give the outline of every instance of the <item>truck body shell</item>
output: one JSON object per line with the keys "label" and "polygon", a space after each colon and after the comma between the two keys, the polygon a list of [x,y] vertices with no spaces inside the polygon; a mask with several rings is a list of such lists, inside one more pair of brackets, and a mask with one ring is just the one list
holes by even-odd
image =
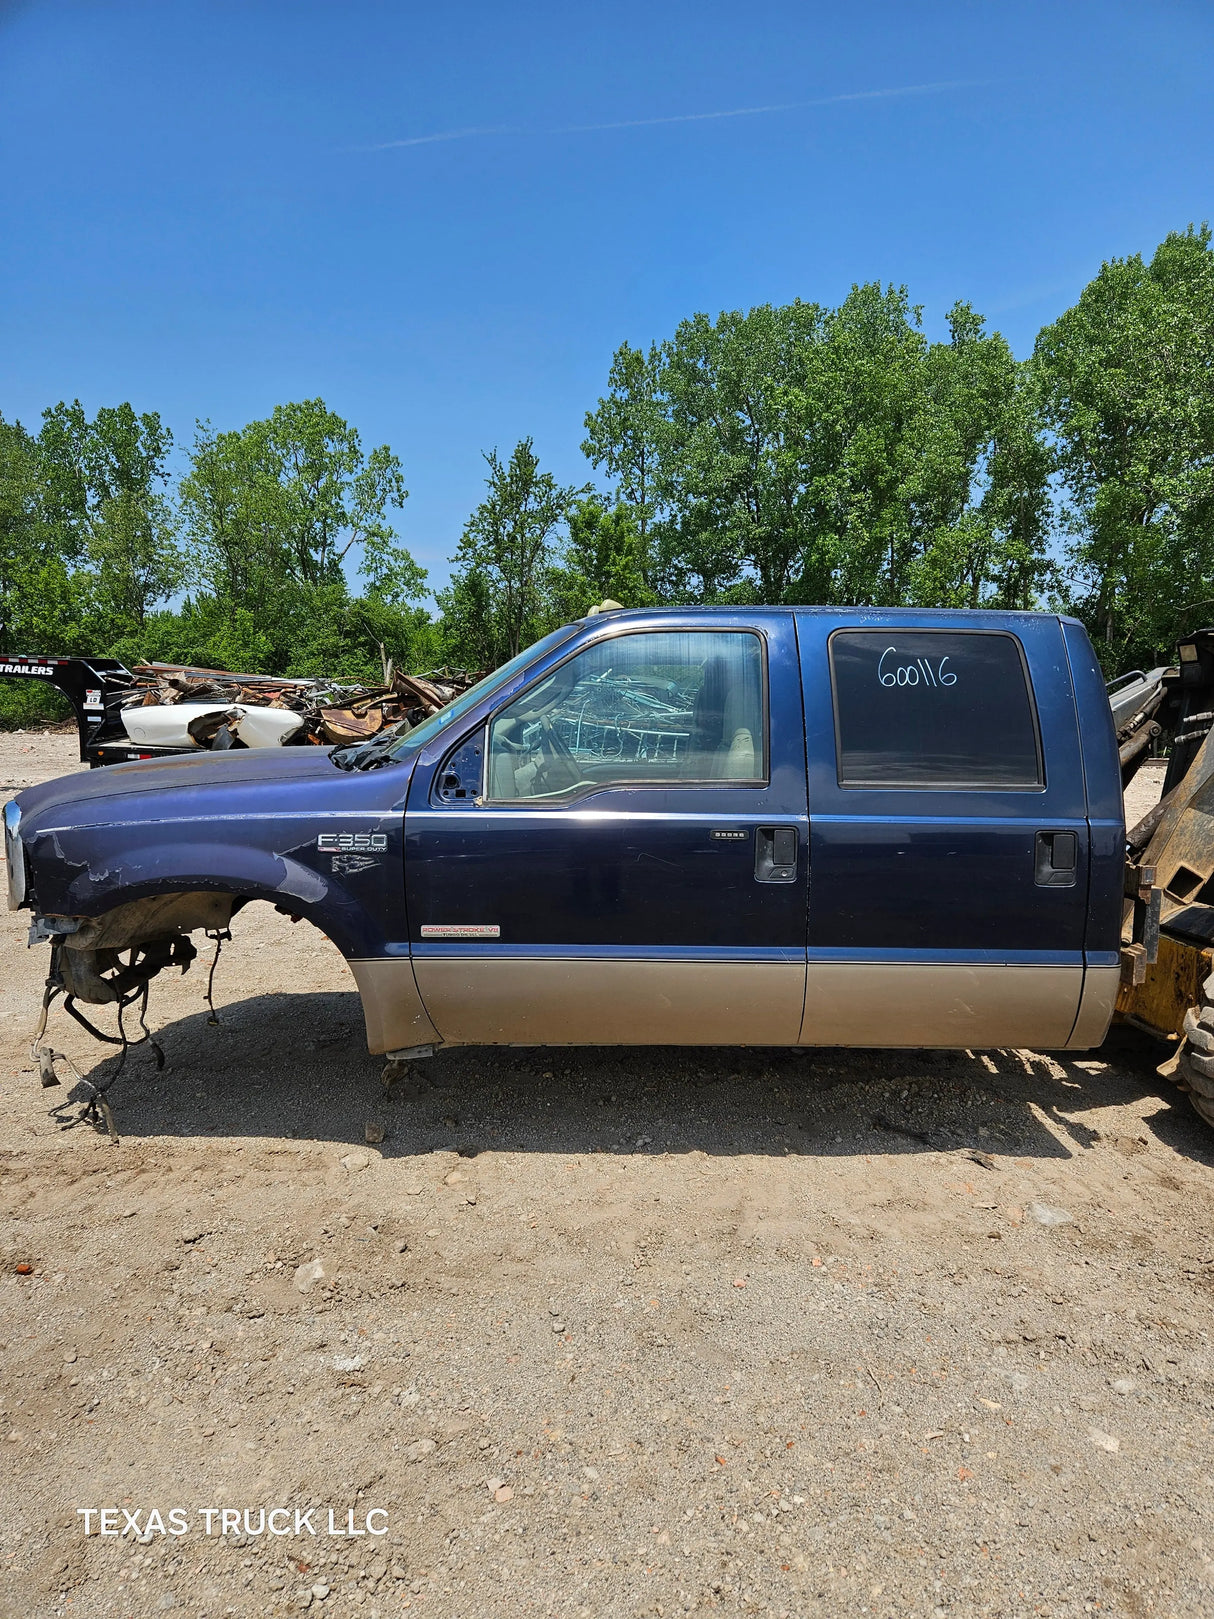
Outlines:
{"label": "truck body shell", "polygon": [[132,902],[175,891],[267,900],[321,927],[350,963],[362,993],[370,1050],[389,1053],[432,1044],[666,1044],[1093,1047],[1105,1036],[1119,981],[1124,842],[1117,743],[1102,676],[1082,627],[1056,615],[958,611],[704,608],[608,611],[556,633],[386,751],[263,750],[122,765],[27,790],[6,813],[11,873],[46,936]]}

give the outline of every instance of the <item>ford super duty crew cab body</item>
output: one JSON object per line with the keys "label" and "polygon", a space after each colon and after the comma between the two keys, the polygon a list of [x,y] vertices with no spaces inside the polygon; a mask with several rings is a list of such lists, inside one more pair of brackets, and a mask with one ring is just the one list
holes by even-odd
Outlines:
{"label": "ford super duty crew cab body", "polygon": [[191,929],[221,927],[244,902],[264,899],[320,927],[348,960],[362,996],[370,1050],[389,1054],[445,1044],[714,1044],[1089,1048],[1103,1040],[1118,992],[1125,842],[1117,744],[1102,674],[1080,623],[1053,615],[953,611],[710,608],[607,611],[551,634],[414,730],[351,746],[180,757],[67,777],[23,792],[5,811],[11,904],[34,912],[33,937],[52,942],[56,980],[76,999],[111,1002],[177,954]]}

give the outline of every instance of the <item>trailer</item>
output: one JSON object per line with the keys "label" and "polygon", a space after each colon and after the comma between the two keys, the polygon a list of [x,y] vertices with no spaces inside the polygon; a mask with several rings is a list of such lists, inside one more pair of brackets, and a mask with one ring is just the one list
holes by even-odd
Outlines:
{"label": "trailer", "polygon": [[[7,654],[0,663],[0,678],[34,681],[55,686],[71,702],[78,731],[80,760],[91,767],[151,757],[154,750],[133,746],[120,720],[121,696],[130,693],[134,676],[116,659],[94,657],[53,657],[24,654]],[[175,753],[179,749],[160,750]]]}

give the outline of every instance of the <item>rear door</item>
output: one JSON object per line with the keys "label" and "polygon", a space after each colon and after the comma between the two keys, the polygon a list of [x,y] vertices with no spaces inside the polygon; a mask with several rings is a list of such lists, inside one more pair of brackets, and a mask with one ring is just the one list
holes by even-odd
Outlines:
{"label": "rear door", "polygon": [[805,1044],[1062,1047],[1071,1035],[1082,995],[1089,854],[1084,784],[1070,672],[1058,619],[1042,615],[870,613],[849,619],[813,611],[799,616],[810,774],[811,863]]}
{"label": "rear door", "polygon": [[437,757],[420,761],[411,785],[405,826],[407,907],[415,975],[427,1012],[448,1043],[794,1044],[799,1036],[804,997],[807,825],[801,693],[792,614],[607,618]]}

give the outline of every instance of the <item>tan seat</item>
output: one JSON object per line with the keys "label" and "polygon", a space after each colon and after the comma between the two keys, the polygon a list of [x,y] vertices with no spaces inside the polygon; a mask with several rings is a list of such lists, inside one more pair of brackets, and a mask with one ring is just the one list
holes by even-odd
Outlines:
{"label": "tan seat", "polygon": [[749,722],[752,718],[746,698],[746,684],[739,681],[730,684],[725,697],[722,719],[722,731],[719,745],[711,758],[710,773],[714,778],[736,780],[753,780],[760,774],[754,735]]}
{"label": "tan seat", "polygon": [[755,745],[750,729],[743,726],[735,730],[728,749],[720,763],[719,775],[731,780],[754,780],[758,774]]}
{"label": "tan seat", "polygon": [[516,797],[516,782],[514,770],[508,754],[503,750],[498,750],[491,757],[491,770],[490,797],[494,800],[508,800]]}

